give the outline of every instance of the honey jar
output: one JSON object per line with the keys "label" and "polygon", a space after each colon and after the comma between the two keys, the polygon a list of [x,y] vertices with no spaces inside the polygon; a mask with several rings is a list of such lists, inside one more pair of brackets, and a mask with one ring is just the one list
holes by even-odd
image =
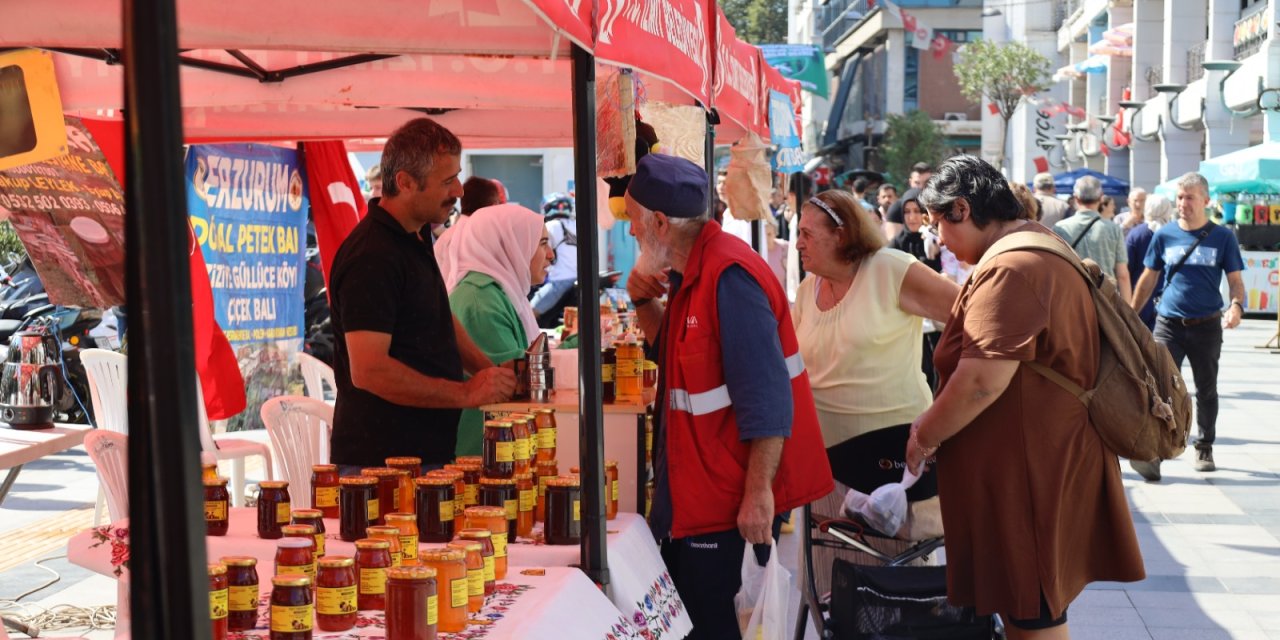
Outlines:
{"label": "honey jar", "polygon": [[468,610],[471,614],[480,612],[484,604],[485,588],[484,559],[482,553],[483,546],[478,542],[467,540],[455,540],[446,546],[464,553],[464,560],[467,570],[468,596]]}
{"label": "honey jar", "polygon": [[440,596],[438,603],[438,631],[449,633],[462,631],[467,627],[468,582],[464,551],[451,549],[425,551],[422,555],[422,566],[436,570],[437,589]]}
{"label": "honey jar", "polygon": [[612,347],[602,349],[601,356],[601,361],[602,403],[613,403],[616,399],[616,350]]}
{"label": "honey jar", "polygon": [[436,573],[433,569],[422,567],[403,567],[389,570],[387,574],[386,603],[386,640],[436,640],[438,631],[438,603]]}
{"label": "honey jar", "polygon": [[228,480],[222,476],[204,480],[204,513],[206,524],[206,534],[210,536],[225,536],[229,527],[229,493],[227,489]]}
{"label": "honey jar", "polygon": [[382,525],[384,521],[383,516],[387,513],[400,511],[400,476],[403,471],[384,467],[371,467],[362,469],[361,474],[366,477],[376,478],[378,482],[377,489],[379,509],[377,516],[371,516],[371,524]]}
{"label": "honey jar", "polygon": [[358,588],[354,558],[342,556],[328,556],[319,559],[316,583],[316,626],[323,631],[344,631],[353,628],[357,622]]}
{"label": "honey jar", "polygon": [[291,515],[291,505],[288,490],[288,481],[264,481],[259,484],[260,489],[257,504],[257,529],[258,537],[265,539],[278,539],[282,536],[281,527],[289,523]]}
{"label": "honey jar", "polygon": [[557,438],[557,428],[554,408],[540,408],[535,411],[536,449],[535,463],[556,460]]}
{"label": "honey jar", "polygon": [[377,493],[379,482],[377,478],[360,476],[340,477],[340,538],[345,541],[352,542],[364,537],[366,528],[375,522],[379,514],[379,501]]}
{"label": "honey jar", "polygon": [[277,549],[274,560],[274,575],[291,574],[304,575],[310,579],[314,573],[314,542],[310,535],[306,537],[283,537],[276,543]]}
{"label": "honey jar", "polygon": [[483,575],[484,579],[483,588],[485,597],[491,595],[496,591],[496,564],[492,534],[487,528],[467,528],[460,531],[457,536],[459,542],[474,542],[481,545],[481,555],[483,566]]}
{"label": "honey jar", "polygon": [[292,513],[292,524],[312,526],[315,532],[315,540],[316,548],[315,553],[317,558],[324,556],[326,552],[325,533],[326,533],[322,511],[315,509],[295,509]]}
{"label": "honey jar", "polygon": [[413,513],[391,513],[386,516],[387,527],[397,529],[402,557],[402,564],[412,565],[417,563],[418,555],[419,534],[417,526],[417,516]]}
{"label": "honey jar", "polygon": [[528,538],[532,537],[537,493],[533,479],[533,475],[530,471],[516,474],[517,509],[516,530],[515,535],[521,537]]}
{"label": "honey jar", "polygon": [[514,452],[514,473],[521,473],[529,470],[533,453],[536,446],[533,436],[533,422],[532,417],[524,414],[513,414],[506,419],[512,424],[512,432],[515,439]]}
{"label": "honey jar", "polygon": [[606,494],[605,492],[606,516],[606,520],[614,520],[618,514],[620,489],[618,461],[613,460],[606,460],[605,465]]}
{"label": "honey jar", "polygon": [[615,375],[616,397],[618,401],[638,401],[642,398],[643,384],[642,380],[644,356],[641,343],[634,341],[616,343],[616,371]]}
{"label": "honey jar", "polygon": [[213,640],[226,640],[228,631],[228,588],[227,567],[219,562],[207,565],[207,570],[209,586],[209,608],[212,632]]}
{"label": "honey jar", "polygon": [[249,556],[228,556],[220,558],[220,562],[225,566],[228,586],[227,625],[229,631],[244,631],[254,629],[257,623],[259,608],[259,577],[256,569],[257,559]]}
{"label": "honey jar", "polygon": [[358,584],[358,610],[384,610],[385,604],[387,571],[393,567],[390,551],[390,544],[387,540],[366,538],[355,541],[356,550],[355,561]]}
{"label": "honey jar", "polygon": [[275,575],[272,580],[273,586],[270,609],[270,640],[309,640],[312,636],[314,609],[311,581],[307,576],[300,574]]}
{"label": "honey jar", "polygon": [[511,422],[502,421],[486,421],[484,425],[482,445],[482,464],[483,476],[487,478],[509,478],[513,476],[515,465],[515,436]]}
{"label": "honey jar", "polygon": [[312,466],[311,491],[311,504],[313,508],[320,510],[325,518],[339,518],[339,478],[336,465],[330,464],[320,464]]}
{"label": "honey jar", "polygon": [[499,507],[503,509],[509,524],[508,533],[508,540],[514,540],[517,532],[518,504],[518,495],[515,477],[510,478],[482,478],[480,489],[480,506]]}
{"label": "honey jar", "polygon": [[561,476],[547,480],[545,537],[546,545],[576,545],[580,543],[581,531],[581,492],[580,481],[577,476]]}
{"label": "honey jar", "polygon": [[420,477],[422,466],[422,461],[420,457],[412,456],[397,456],[385,458],[385,463],[388,468],[392,468],[404,470],[408,472],[411,480]]}
{"label": "honey jar", "polygon": [[398,567],[403,565],[403,550],[401,547],[399,530],[395,526],[369,526],[366,531],[368,538],[386,540],[389,546],[389,551],[392,561],[391,567]]}
{"label": "honey jar", "polygon": [[464,510],[466,506],[465,497],[467,486],[464,479],[464,473],[458,469],[452,465],[447,465],[445,469],[434,470],[428,473],[427,477],[441,477],[450,479],[454,483],[453,502],[453,510],[455,525],[455,530],[461,529]]}
{"label": "honey jar", "polygon": [[508,539],[509,525],[505,515],[505,511],[500,507],[484,506],[470,507],[466,510],[467,523],[465,531],[472,529],[483,528],[490,532],[494,552],[495,580],[501,580],[506,576],[508,563]]}
{"label": "honey jar", "polygon": [[535,522],[545,522],[545,504],[546,482],[547,480],[558,476],[558,465],[556,460],[551,460],[539,461],[536,466],[537,476],[537,493],[535,509]]}
{"label": "honey jar", "polygon": [[[416,480],[416,526],[420,542],[437,543],[452,541],[455,528],[456,483],[452,477],[429,474]],[[461,480],[460,473],[456,479]]]}

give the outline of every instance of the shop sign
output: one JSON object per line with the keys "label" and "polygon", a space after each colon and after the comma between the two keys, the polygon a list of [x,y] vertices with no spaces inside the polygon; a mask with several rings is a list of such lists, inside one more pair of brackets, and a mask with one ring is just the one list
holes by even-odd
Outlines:
{"label": "shop sign", "polygon": [[1255,45],[1266,39],[1269,35],[1270,24],[1268,18],[1270,11],[1264,10],[1255,13],[1248,17],[1236,22],[1233,37],[1233,46],[1235,51],[1239,52]]}

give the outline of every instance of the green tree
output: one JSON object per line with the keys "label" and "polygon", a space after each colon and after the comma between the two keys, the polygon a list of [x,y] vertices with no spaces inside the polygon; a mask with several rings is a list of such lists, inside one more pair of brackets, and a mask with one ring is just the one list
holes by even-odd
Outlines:
{"label": "green tree", "polygon": [[960,59],[953,69],[964,95],[972,100],[994,104],[1003,122],[1003,133],[997,165],[1005,167],[1005,149],[1009,135],[1009,122],[1024,100],[1047,87],[1050,75],[1050,60],[1024,43],[1015,41],[1002,44],[981,40],[966,45],[960,52]]}
{"label": "green tree", "polygon": [[912,165],[918,162],[924,162],[937,167],[949,154],[949,150],[944,133],[926,112],[915,110],[906,115],[898,114],[889,115],[886,120],[887,126],[885,136],[880,146],[879,154],[891,181],[905,185]]}
{"label": "green tree", "polygon": [[727,18],[733,26],[740,40],[754,45],[783,43],[787,42],[788,28],[787,0],[718,0]]}

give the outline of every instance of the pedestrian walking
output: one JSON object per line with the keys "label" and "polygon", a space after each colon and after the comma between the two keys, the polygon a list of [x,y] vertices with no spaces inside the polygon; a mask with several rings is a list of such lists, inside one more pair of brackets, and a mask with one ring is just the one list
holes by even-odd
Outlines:
{"label": "pedestrian walking", "polygon": [[[1075,250],[1080,257],[1092,259],[1098,264],[1104,274],[1115,279],[1123,299],[1128,300],[1132,296],[1123,231],[1102,214],[1103,195],[1101,182],[1093,176],[1085,176],[1076,181],[1073,191],[1081,209],[1074,215],[1053,225],[1052,229]],[[1114,215],[1114,201],[1109,205],[1109,211]]]}
{"label": "pedestrian walking", "polygon": [[[1133,267],[1130,271],[1130,280],[1135,292],[1137,289],[1137,283],[1144,270],[1138,267],[1143,264],[1147,251],[1155,232],[1171,220],[1173,209],[1172,201],[1162,196],[1154,195],[1147,199],[1144,195],[1142,213],[1145,218],[1142,224],[1131,229],[1126,236],[1126,250],[1130,263]],[[1154,330],[1156,318],[1154,299],[1160,296],[1164,283],[1157,279],[1153,292],[1138,314],[1148,328]]]}
{"label": "pedestrian walking", "polygon": [[1056,189],[1053,175],[1047,172],[1043,172],[1036,175],[1033,180],[1036,199],[1041,203],[1041,215],[1040,222],[1045,226],[1051,229],[1060,221],[1069,217],[1069,205],[1065,202],[1056,197]]}

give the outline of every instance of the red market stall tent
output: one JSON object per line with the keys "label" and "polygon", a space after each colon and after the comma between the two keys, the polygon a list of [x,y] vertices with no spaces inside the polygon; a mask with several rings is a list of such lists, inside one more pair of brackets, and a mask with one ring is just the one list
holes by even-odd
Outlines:
{"label": "red market stall tent", "polygon": [[[579,218],[582,341],[598,342],[595,188],[595,61],[633,68],[644,80],[649,99],[721,109],[724,140],[752,131],[767,139],[768,74],[760,51],[737,41],[714,0],[369,0],[357,3],[340,0],[123,0],[67,0],[52,5],[32,0],[7,12],[0,48],[36,47],[53,51],[65,112],[88,117],[123,117],[126,123],[128,291],[131,324],[130,471],[132,601],[150,604],[132,620],[138,637],[208,637],[203,611],[205,560],[197,478],[199,443],[193,431],[165,426],[196,423],[185,210],[180,143],[380,138],[408,119],[429,115],[453,131],[471,148],[575,145],[575,178],[583,214]],[[602,415],[599,378],[582,378],[580,425],[585,516],[582,567],[598,584],[608,583],[604,520]],[[584,348],[579,371],[599,371],[599,352]]]}

